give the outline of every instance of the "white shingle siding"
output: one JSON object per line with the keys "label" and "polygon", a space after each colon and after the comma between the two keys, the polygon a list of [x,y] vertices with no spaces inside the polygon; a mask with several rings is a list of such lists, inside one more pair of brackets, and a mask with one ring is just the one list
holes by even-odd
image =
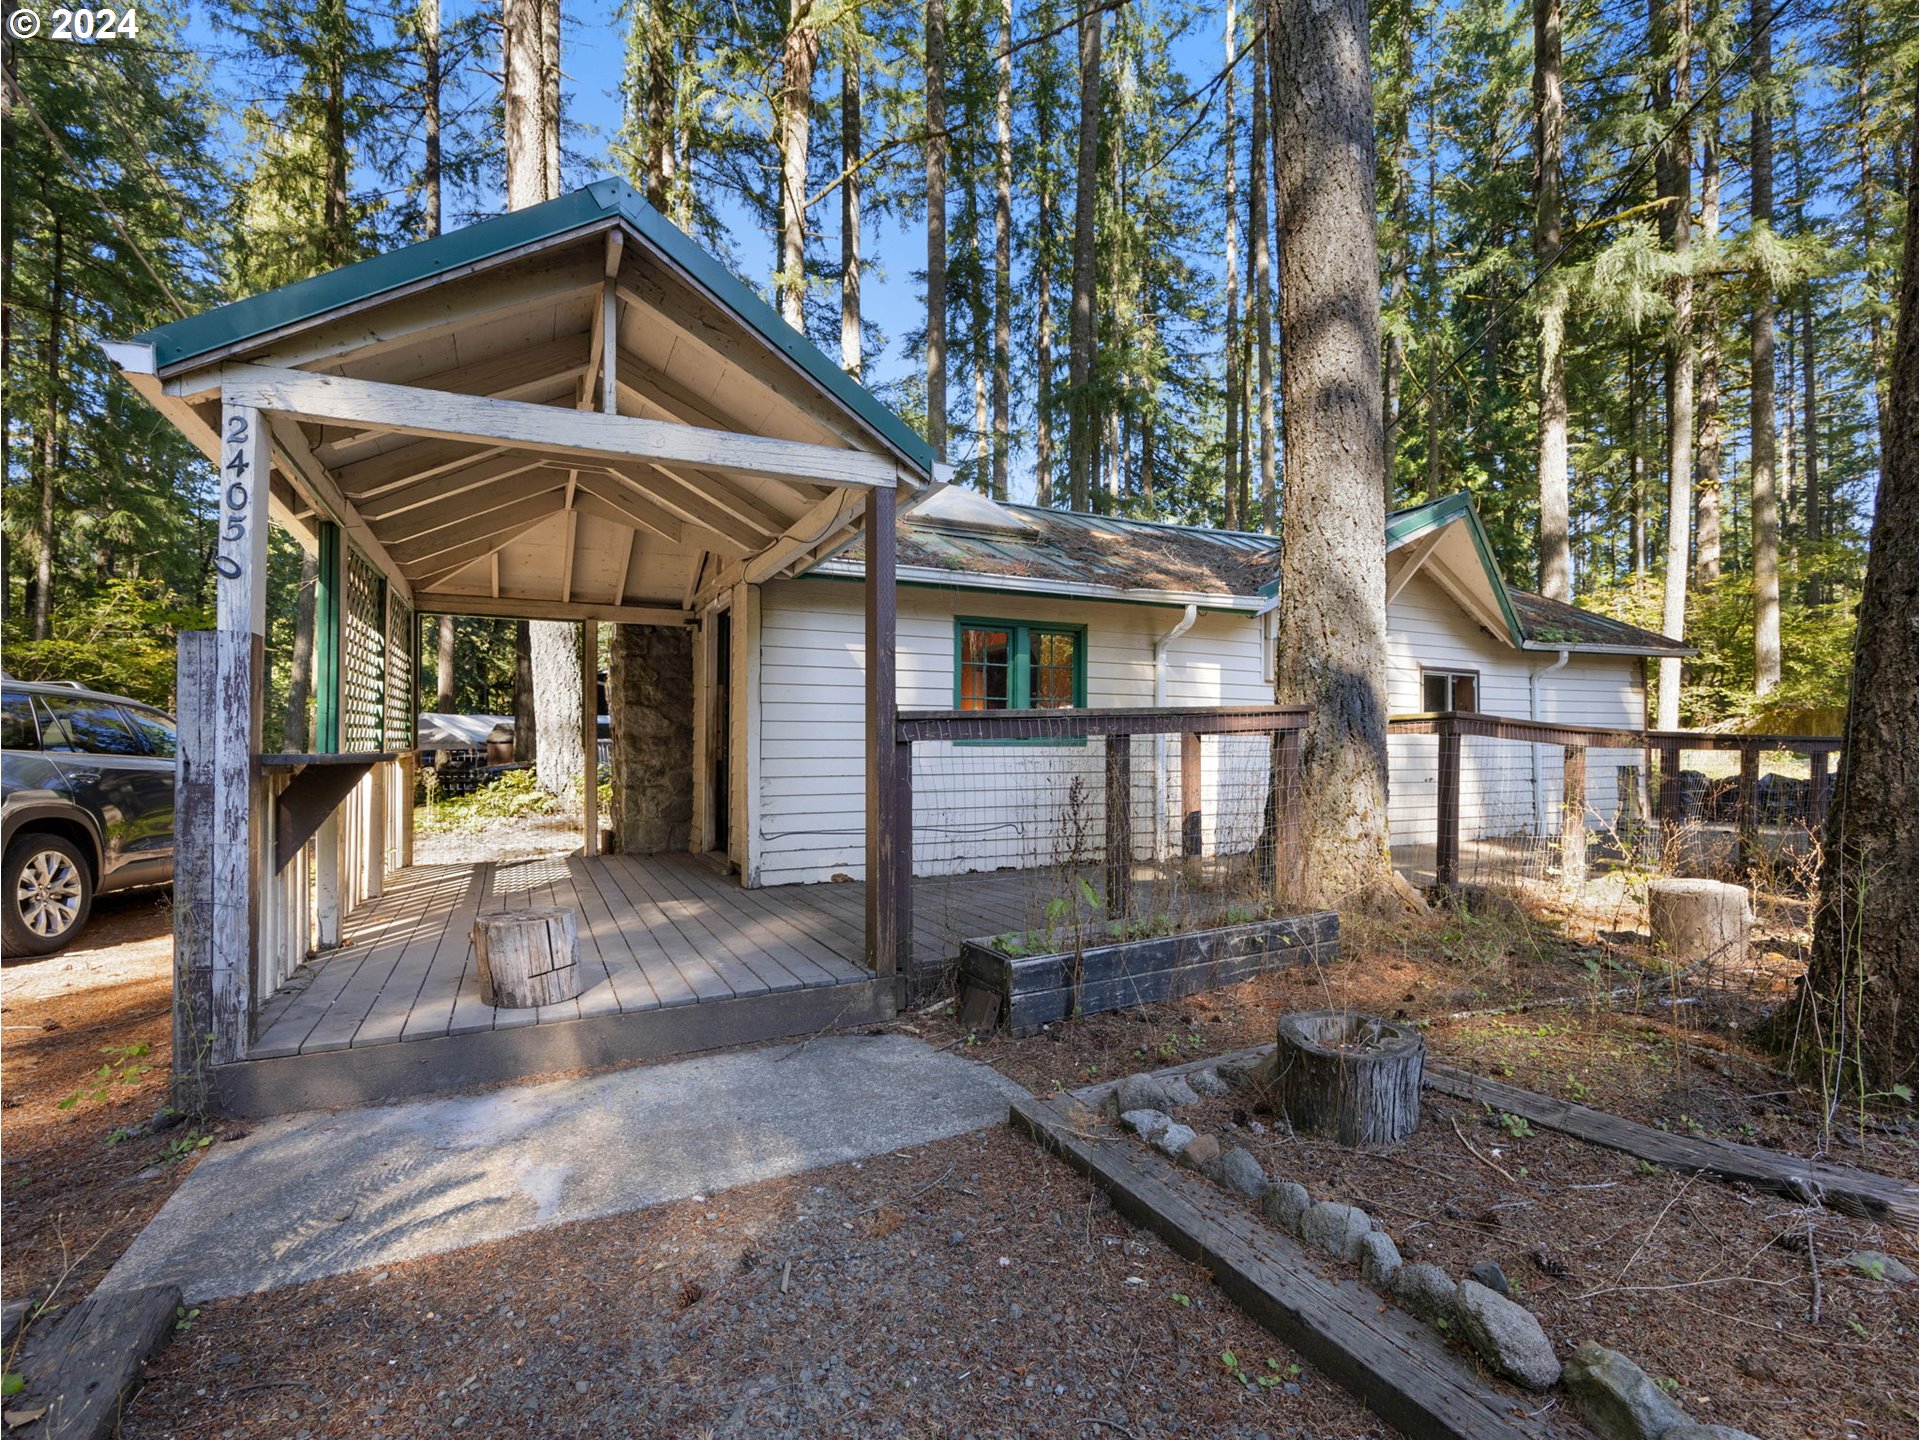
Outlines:
{"label": "white shingle siding", "polygon": [[[1415,575],[1388,608],[1388,690],[1393,714],[1422,711],[1422,669],[1476,670],[1480,678],[1479,709],[1511,718],[1530,718],[1528,677],[1554,663],[1554,652],[1519,651],[1479,627],[1427,575]],[[1562,762],[1561,748],[1468,737],[1462,743],[1462,839],[1535,831],[1536,815],[1532,752],[1537,748],[1542,780],[1539,811],[1547,835],[1558,833]],[[1638,728],[1644,723],[1644,696],[1637,657],[1573,654],[1565,666],[1542,680],[1540,719],[1584,726]],[[1436,837],[1437,740],[1427,736],[1396,736],[1390,742],[1390,814],[1395,845],[1431,845]],[[1619,767],[1643,764],[1638,750],[1594,750],[1589,753],[1586,791],[1590,826],[1604,829],[1617,821]]]}
{"label": "white shingle siding", "polygon": [[[860,876],[864,859],[864,625],[860,585],[815,578],[768,584],[761,595],[760,813],[750,870],[759,884],[826,880],[836,873]],[[1100,741],[1082,747],[917,745],[915,770],[916,874],[935,874],[1034,863],[1069,827],[1063,799],[1074,775],[1083,781],[1080,817],[1095,856],[1104,833],[1104,773]],[[1096,708],[1151,706],[1153,699],[1153,642],[1179,621],[1181,610],[1158,606],[901,587],[897,623],[898,703],[902,709],[949,710],[954,704],[954,620],[959,616],[1086,626],[1087,703]],[[1203,614],[1168,654],[1167,697],[1173,707],[1272,703],[1262,666],[1262,621],[1246,615]],[[1207,850],[1247,826],[1259,827],[1257,808],[1241,802],[1220,816],[1224,757],[1259,749],[1259,742],[1226,736],[1205,742]],[[1137,737],[1133,757],[1137,854],[1151,854],[1153,742]],[[1178,740],[1167,744],[1168,832],[1177,830]],[[1228,791],[1245,781],[1226,760]],[[1213,831],[1220,822],[1234,827],[1224,838]]]}
{"label": "white shingle siding", "polygon": [[[824,881],[837,873],[860,877],[864,867],[864,627],[860,584],[810,577],[766,585],[760,598],[758,801],[747,871],[758,884]],[[1104,777],[1100,741],[1082,747],[918,745],[915,766],[915,873],[936,874],[1051,861],[1069,826],[1065,796],[1073,776],[1082,778],[1081,825],[1096,856],[1104,833]],[[898,619],[898,704],[905,710],[953,707],[955,616],[1086,626],[1088,705],[1098,708],[1152,705],[1154,641],[1179,621],[1180,610],[1163,606],[901,587]],[[1422,667],[1477,670],[1481,710],[1516,718],[1529,716],[1528,675],[1554,661],[1552,653],[1518,651],[1480,629],[1430,578],[1416,575],[1389,607],[1387,683],[1392,713],[1420,711]],[[1262,662],[1263,621],[1249,616],[1203,613],[1168,655],[1167,700],[1174,707],[1270,704],[1273,693]],[[1260,826],[1268,745],[1258,736],[1207,738],[1203,776],[1206,853],[1250,848]],[[1576,655],[1544,683],[1541,718],[1574,724],[1636,728],[1644,723],[1644,696],[1636,657]],[[1530,747],[1475,738],[1464,744],[1463,839],[1535,828]],[[1434,838],[1436,741],[1409,735],[1390,742],[1393,843],[1430,846]],[[1588,766],[1590,825],[1614,824],[1618,807],[1617,767],[1642,764],[1639,751],[1593,751]],[[1154,741],[1134,740],[1135,854],[1152,854]],[[1562,752],[1541,746],[1542,812],[1547,833],[1558,833]],[[1178,851],[1179,743],[1170,737],[1165,750],[1167,841]]]}

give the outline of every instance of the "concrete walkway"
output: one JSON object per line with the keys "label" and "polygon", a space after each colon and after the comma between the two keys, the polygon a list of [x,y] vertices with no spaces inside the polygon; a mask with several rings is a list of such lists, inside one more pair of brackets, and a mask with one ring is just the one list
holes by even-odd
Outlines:
{"label": "concrete walkway", "polygon": [[209,1152],[103,1281],[102,1292],[173,1280],[190,1302],[261,1291],[488,1242],[542,1227],[618,1213],[934,1141],[998,1124],[1021,1089],[994,1071],[900,1035],[822,1037],[809,1043],[718,1054],[577,1079],[393,1106],[281,1117]]}

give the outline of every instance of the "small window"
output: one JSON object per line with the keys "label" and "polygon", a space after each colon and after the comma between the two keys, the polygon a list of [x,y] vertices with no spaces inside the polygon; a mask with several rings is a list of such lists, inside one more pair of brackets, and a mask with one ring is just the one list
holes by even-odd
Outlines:
{"label": "small window", "polygon": [[1478,708],[1477,677],[1476,672],[1425,670],[1423,674],[1423,690],[1422,711],[1429,713],[1448,711],[1476,712]]}
{"label": "small window", "polygon": [[177,745],[175,725],[164,716],[156,712],[129,709],[124,712],[145,744],[149,755],[170,759],[176,755]]}
{"label": "small window", "polygon": [[1080,628],[961,618],[956,624],[955,706],[962,710],[1015,710],[1076,708],[1086,705],[1085,630]]}
{"label": "small window", "polygon": [[138,756],[147,753],[132,729],[116,708],[105,703],[80,699],[40,696],[37,701],[42,708],[42,732],[45,749],[52,751],[76,751],[96,754]]}
{"label": "small window", "polygon": [[0,750],[36,751],[41,747],[30,700],[25,695],[7,695],[0,699]]}

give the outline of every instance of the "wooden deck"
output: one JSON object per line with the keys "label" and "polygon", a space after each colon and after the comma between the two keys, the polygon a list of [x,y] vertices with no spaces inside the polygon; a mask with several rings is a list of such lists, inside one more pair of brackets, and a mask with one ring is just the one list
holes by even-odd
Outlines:
{"label": "wooden deck", "polygon": [[[864,961],[864,885],[849,883],[745,889],[689,854],[655,856],[547,857],[501,864],[414,867],[389,877],[383,896],[351,917],[343,948],[305,964],[265,1006],[249,1059],[261,1060],[617,1015],[627,1015],[866,982],[873,978]],[[482,1002],[468,932],[477,913],[526,905],[564,905],[578,916],[582,991],[576,1000],[530,1010],[498,1009]],[[957,954],[959,938],[1022,927],[1035,907],[1033,876],[1010,873],[916,882],[915,951],[919,962],[939,964]]]}

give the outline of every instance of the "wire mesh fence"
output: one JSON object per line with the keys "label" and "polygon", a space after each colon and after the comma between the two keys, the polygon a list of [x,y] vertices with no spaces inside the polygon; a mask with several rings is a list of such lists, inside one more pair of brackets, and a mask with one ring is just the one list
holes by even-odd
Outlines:
{"label": "wire mesh fence", "polygon": [[979,936],[1026,932],[1029,949],[1063,949],[1263,918],[1272,913],[1297,791],[1299,711],[1255,706],[1246,710],[957,712],[902,717],[901,731],[911,736],[913,910],[918,923]]}
{"label": "wire mesh fence", "polygon": [[1595,873],[1631,868],[1649,874],[1700,876],[1783,888],[1806,884],[1814,870],[1838,741],[1827,737],[1740,736],[1575,727],[1461,714],[1396,718],[1389,729],[1390,821],[1394,865],[1415,884],[1577,887]]}

